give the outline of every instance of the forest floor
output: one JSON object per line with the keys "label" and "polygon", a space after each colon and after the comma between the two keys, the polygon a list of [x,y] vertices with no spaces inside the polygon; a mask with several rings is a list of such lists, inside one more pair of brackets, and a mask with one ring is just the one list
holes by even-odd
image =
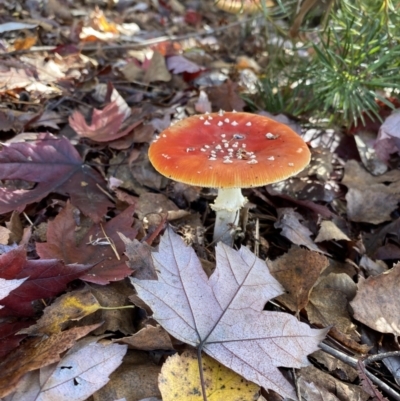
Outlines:
{"label": "forest floor", "polygon": [[[278,400],[298,398],[304,400],[400,400],[400,349],[397,339],[400,334],[399,286],[400,278],[400,173],[396,154],[385,163],[377,159],[373,146],[382,123],[351,130],[314,128],[309,121],[269,113],[257,91],[269,60],[265,23],[261,16],[235,16],[220,10],[210,1],[149,0],[120,2],[49,0],[45,2],[0,0],[0,362],[0,396],[4,401],[51,400],[203,400],[202,387],[208,392],[208,400]],[[310,165],[296,176],[276,184],[242,190],[248,200],[235,231],[234,250],[214,243],[212,237],[215,215],[210,206],[217,194],[215,189],[195,187],[172,181],[159,174],[149,162],[148,150],[152,141],[174,122],[190,116],[219,110],[258,113],[287,124],[305,140],[312,154]],[[229,281],[236,264],[263,269],[269,266],[261,276],[255,276],[254,295],[246,292],[236,313],[227,307],[217,319],[220,324],[226,311],[240,336],[251,330],[279,337],[259,352],[260,342],[248,339],[230,352],[230,363],[200,335],[202,315],[210,317],[220,305],[217,291],[245,292],[245,285]],[[184,336],[192,346],[201,341],[204,351],[222,363],[203,357],[205,379],[201,387],[195,354]],[[163,305],[150,300],[152,311],[140,298],[147,298],[157,274],[165,280],[153,292]],[[226,349],[230,340],[225,331],[216,341]],[[243,366],[237,361],[244,349],[249,351]],[[228,366],[260,387],[225,369],[221,364]],[[327,333],[318,351],[314,345]],[[178,316],[184,321],[171,323]]]}

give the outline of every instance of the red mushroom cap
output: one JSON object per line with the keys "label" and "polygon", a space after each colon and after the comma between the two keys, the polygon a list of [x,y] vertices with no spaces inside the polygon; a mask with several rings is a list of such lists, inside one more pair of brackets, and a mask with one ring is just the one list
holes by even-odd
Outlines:
{"label": "red mushroom cap", "polygon": [[180,121],[162,132],[159,138],[150,145],[149,152],[149,158],[156,170],[165,176],[177,181],[196,186],[220,188],[240,188],[255,187],[281,181],[296,174],[305,168],[310,160],[310,152],[306,144],[299,135],[287,126],[264,116],[246,113],[226,112],[192,116]]}

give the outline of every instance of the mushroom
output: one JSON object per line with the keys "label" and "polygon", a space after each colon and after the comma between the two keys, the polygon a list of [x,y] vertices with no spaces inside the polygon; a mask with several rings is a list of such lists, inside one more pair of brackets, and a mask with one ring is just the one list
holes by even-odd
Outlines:
{"label": "mushroom", "polygon": [[216,214],[214,233],[214,240],[223,242],[229,245],[233,244],[232,227],[239,223],[239,210],[248,201],[241,193],[241,188],[257,187],[283,180],[298,173],[306,167],[310,160],[310,151],[300,136],[287,126],[266,117],[249,113],[225,112],[214,113],[193,116],[180,121],[163,131],[149,148],[149,159],[157,171],[173,180],[196,186],[218,188],[218,195],[212,207]]}

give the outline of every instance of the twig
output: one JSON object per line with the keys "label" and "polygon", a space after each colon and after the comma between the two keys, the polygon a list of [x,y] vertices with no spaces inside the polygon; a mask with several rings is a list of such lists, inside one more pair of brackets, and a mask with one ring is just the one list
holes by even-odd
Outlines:
{"label": "twig", "polygon": [[[320,348],[327,353],[335,357],[345,363],[357,369],[357,364],[358,360],[339,351],[335,349],[324,343],[320,343]],[[365,372],[368,377],[385,392],[390,396],[391,396],[393,400],[400,401],[400,394],[395,391],[385,383],[375,376],[370,372],[366,370]]]}
{"label": "twig", "polygon": [[[234,22],[218,28],[204,30],[183,35],[167,35],[152,39],[144,40],[137,39],[137,43],[102,45],[102,43],[98,43],[95,45],[87,45],[80,48],[80,52],[92,52],[101,49],[102,51],[113,50],[123,50],[136,49],[165,42],[172,41],[176,42],[198,37],[209,36],[229,29],[253,20],[261,19],[263,16],[255,16]],[[0,58],[4,58],[10,56],[25,54],[30,53],[51,51],[55,50],[58,46],[34,46],[29,49],[14,51],[0,54]]]}
{"label": "twig", "polygon": [[399,357],[400,355],[400,351],[390,351],[392,352],[387,352],[369,356],[363,360],[364,365],[367,365],[373,362],[382,360],[388,357]]}
{"label": "twig", "polygon": [[116,256],[117,260],[120,260],[120,257],[117,250],[113,240],[109,237],[108,236],[105,231],[101,223],[100,226],[105,237],[109,243],[110,246]]}

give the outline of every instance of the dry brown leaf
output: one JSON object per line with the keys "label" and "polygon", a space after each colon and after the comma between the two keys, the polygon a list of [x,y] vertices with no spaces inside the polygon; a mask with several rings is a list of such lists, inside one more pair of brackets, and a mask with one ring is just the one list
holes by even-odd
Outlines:
{"label": "dry brown leaf", "polygon": [[400,275],[400,263],[398,263],[390,270],[377,276],[366,279],[360,277],[359,279],[357,295],[351,303],[354,313],[354,318],[375,330],[382,333],[392,333],[396,336],[400,335],[399,287]]}
{"label": "dry brown leaf", "polygon": [[308,302],[309,293],[319,277],[321,272],[328,266],[329,262],[327,258],[319,253],[310,251],[305,249],[293,246],[286,254],[274,261],[268,263],[272,275],[281,283],[288,293],[279,296],[278,300],[293,311],[298,312],[306,306]]}
{"label": "dry brown leaf", "polygon": [[291,208],[283,208],[278,210],[278,221],[273,225],[277,228],[283,229],[281,234],[290,240],[293,244],[306,246],[308,248],[313,251],[322,252],[310,237],[313,233],[299,221],[304,219],[300,214],[296,212]]}
{"label": "dry brown leaf", "polygon": [[11,234],[11,232],[8,228],[1,226],[0,227],[0,244],[2,245],[6,245],[9,243],[9,239]]}
{"label": "dry brown leaf", "polygon": [[312,291],[309,298],[309,302],[306,308],[310,322],[316,324],[326,327],[333,325],[344,334],[350,336],[354,339],[359,339],[355,330],[355,326],[352,322],[348,310],[348,303],[354,296],[356,292],[356,285],[350,277],[346,274],[337,274],[331,273],[326,277],[322,278]]}
{"label": "dry brown leaf", "polygon": [[171,80],[171,75],[167,68],[165,58],[159,51],[155,51],[143,78],[144,82],[149,83],[158,81],[167,82]]}
{"label": "dry brown leaf", "polygon": [[131,240],[121,234],[119,235],[124,242],[126,247],[126,251],[125,253],[128,258],[127,265],[133,270],[135,278],[144,279],[157,279],[157,275],[155,269],[151,255],[151,247],[145,242],[140,242],[136,239]]}
{"label": "dry brown leaf", "polygon": [[[379,176],[374,176],[370,174],[358,163],[354,160],[351,160],[346,163],[345,170],[345,174],[342,183],[350,189],[346,195],[348,218],[353,221],[358,222],[366,222],[376,224],[391,220],[391,212],[397,208],[400,190],[400,171],[394,170]],[[389,186],[384,184],[389,182]]]}
{"label": "dry brown leaf", "polygon": [[338,228],[334,222],[327,220],[321,222],[321,226],[315,241],[316,242],[328,241],[335,240],[335,241],[342,240],[350,241],[350,238]]}
{"label": "dry brown leaf", "polygon": [[238,93],[238,85],[230,80],[229,79],[222,84],[218,86],[209,87],[206,91],[210,102],[211,102],[213,110],[217,110],[232,111],[234,110],[239,111],[243,111],[246,104],[245,103]]}
{"label": "dry brown leaf", "polygon": [[164,350],[172,350],[173,346],[170,338],[166,331],[160,326],[155,326],[148,325],[130,337],[125,337],[115,341],[119,343],[127,344],[129,348],[141,350],[145,351]]}
{"label": "dry brown leaf", "polygon": [[152,397],[162,398],[158,386],[158,378],[161,368],[154,363],[152,359],[147,353],[139,351],[128,350],[123,362],[119,368],[111,374],[109,382],[92,396],[94,401],[117,400],[122,398],[128,401],[138,401]]}
{"label": "dry brown leaf", "polygon": [[321,350],[318,350],[311,355],[311,357],[316,359],[319,363],[323,365],[331,372],[335,372],[335,377],[339,377],[343,380],[350,382],[354,382],[358,377],[358,373],[356,369],[343,362],[331,355]]}
{"label": "dry brown leaf", "polygon": [[131,334],[135,332],[135,328],[132,319],[132,314],[133,310],[129,308],[125,309],[121,308],[122,307],[131,305],[128,297],[132,295],[133,292],[130,284],[124,281],[120,281],[116,282],[113,282],[105,286],[93,284],[89,285],[91,293],[98,301],[101,307],[116,308],[112,310],[100,309],[93,314],[84,318],[81,323],[85,325],[95,323],[100,321],[104,323],[97,329],[93,331],[93,334],[98,335],[108,332],[117,332],[119,331],[125,335]]}
{"label": "dry brown leaf", "polygon": [[[313,366],[309,366],[300,370],[299,375],[300,393],[311,394],[311,398],[305,398],[309,401],[324,401],[328,400],[353,401],[365,401],[369,399],[369,395],[362,390],[358,385],[354,385],[343,382],[333,377],[333,376],[318,369]],[[306,383],[310,384],[312,383],[315,385],[307,389]],[[318,398],[312,398],[312,394],[316,394]]]}

